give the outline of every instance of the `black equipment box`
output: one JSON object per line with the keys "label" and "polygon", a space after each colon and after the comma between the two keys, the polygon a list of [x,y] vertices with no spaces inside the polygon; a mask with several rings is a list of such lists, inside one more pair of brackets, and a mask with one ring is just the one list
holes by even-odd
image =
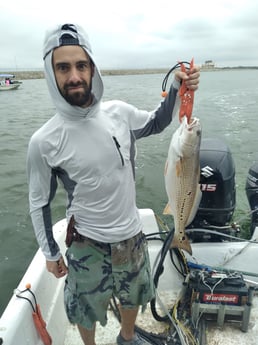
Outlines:
{"label": "black equipment box", "polygon": [[198,299],[200,303],[213,304],[218,304],[222,303],[228,305],[238,305],[238,306],[246,304],[248,297],[248,288],[245,283],[241,274],[230,274],[213,272],[193,271],[190,280],[190,284],[192,288],[192,299]]}
{"label": "black equipment box", "polygon": [[223,326],[225,321],[236,321],[240,322],[242,331],[247,332],[249,323],[254,290],[250,287],[248,288],[241,274],[236,273],[211,272],[200,270],[194,270],[190,272],[189,282],[189,286],[191,290],[191,317],[194,324],[202,317],[206,318],[208,320],[216,320],[219,327]]}

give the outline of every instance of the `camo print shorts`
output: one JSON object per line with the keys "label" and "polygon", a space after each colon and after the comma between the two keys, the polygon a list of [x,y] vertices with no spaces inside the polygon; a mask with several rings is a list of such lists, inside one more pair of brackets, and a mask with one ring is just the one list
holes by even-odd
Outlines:
{"label": "camo print shorts", "polygon": [[154,297],[154,290],[153,281],[151,276],[147,242],[143,233],[139,233],[131,239],[116,243],[109,244],[95,241],[87,238],[82,242],[73,242],[68,249],[66,254],[69,270],[65,285],[64,295],[66,312],[70,322],[74,324],[79,324],[88,329],[92,329],[97,320],[104,326],[107,322],[107,315],[106,313],[112,294],[118,298],[122,307],[126,309],[132,309],[142,305],[143,309],[149,301]]}

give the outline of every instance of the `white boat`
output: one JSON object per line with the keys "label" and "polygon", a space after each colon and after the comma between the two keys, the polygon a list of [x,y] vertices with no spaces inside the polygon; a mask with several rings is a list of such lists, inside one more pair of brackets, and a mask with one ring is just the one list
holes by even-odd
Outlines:
{"label": "white boat", "polygon": [[[235,191],[233,186],[229,187],[232,193],[227,189],[231,179],[234,181],[234,169],[230,154],[220,142],[213,151],[217,158],[210,158],[213,154],[209,149],[215,142],[204,142],[201,158],[201,166],[206,168],[206,179],[211,178],[211,169],[220,173],[218,183],[223,183],[223,192],[229,200],[230,208],[224,203],[223,208],[211,210],[211,204],[206,210],[202,201],[196,217],[196,223],[189,227],[187,232],[192,241],[192,256],[177,249],[168,250],[173,231],[164,232],[163,226],[151,209],[139,209],[148,243],[154,282],[157,288],[156,301],[151,303],[144,314],[139,313],[137,320],[137,330],[153,344],[230,345],[235,344],[258,345],[258,296],[256,292],[258,285],[258,231],[257,216],[258,166],[249,169],[246,189],[249,201],[254,215],[252,223],[252,236],[250,240],[239,238],[224,232],[225,228],[231,232],[235,232],[235,227],[210,226],[207,222],[205,227],[200,225],[206,211],[206,218],[213,220],[215,213],[217,222],[224,222],[233,212]],[[33,295],[25,288],[29,283],[40,307],[53,345],[83,345],[75,326],[68,323],[63,304],[63,294],[64,278],[57,279],[45,269],[45,259],[39,249],[15,291],[0,320],[0,345],[43,345],[42,339],[34,326],[31,303],[19,297],[26,297],[34,305]],[[120,328],[119,323],[112,308],[108,312],[108,323],[106,327],[97,326],[96,341],[98,345],[116,345],[116,337]],[[64,254],[65,244],[66,220],[62,220],[54,225],[54,236]],[[219,186],[214,181],[208,184],[204,183],[204,193],[221,193]],[[223,169],[231,174],[224,179]]]}
{"label": "white boat", "polygon": [[19,88],[22,83],[23,82],[18,81],[14,81],[13,78],[15,78],[15,76],[11,74],[0,74],[0,91],[6,91],[15,90]]}
{"label": "white boat", "polygon": [[10,84],[8,85],[0,85],[0,91],[6,91],[15,90],[19,88],[20,84]]}

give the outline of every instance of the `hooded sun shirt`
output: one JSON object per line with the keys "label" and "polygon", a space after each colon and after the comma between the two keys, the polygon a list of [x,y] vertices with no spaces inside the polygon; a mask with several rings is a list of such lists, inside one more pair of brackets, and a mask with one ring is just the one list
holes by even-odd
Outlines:
{"label": "hooded sun shirt", "polygon": [[[72,24],[57,25],[53,30],[48,31],[45,38],[43,51],[45,75],[50,94],[56,109],[56,114],[32,136],[29,144],[27,160],[27,170],[28,174],[30,211],[33,225],[38,242],[47,260],[58,260],[61,255],[57,244],[53,236],[50,204],[55,195],[59,180],[67,193],[67,206],[66,213],[67,221],[74,214],[76,230],[84,236],[101,242],[110,243],[121,241],[133,237],[142,230],[142,225],[136,205],[134,176],[135,140],[142,137],[161,132],[171,121],[176,99],[179,83],[174,80],[168,95],[162,103],[153,111],[140,110],[133,106],[121,101],[102,101],[103,89],[102,78],[93,56],[87,35],[80,26]],[[70,105],[61,95],[57,86],[52,65],[52,58],[53,50],[63,45],[79,45],[84,49],[94,63],[95,69],[92,84],[93,104],[86,108]]]}

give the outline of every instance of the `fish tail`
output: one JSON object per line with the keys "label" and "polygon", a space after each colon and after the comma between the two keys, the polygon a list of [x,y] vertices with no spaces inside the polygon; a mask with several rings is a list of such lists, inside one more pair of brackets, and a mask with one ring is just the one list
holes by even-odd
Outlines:
{"label": "fish tail", "polygon": [[192,255],[192,249],[188,238],[185,236],[182,238],[181,238],[176,234],[175,234],[172,241],[171,246],[171,248],[179,248],[185,250],[187,252],[191,255]]}

